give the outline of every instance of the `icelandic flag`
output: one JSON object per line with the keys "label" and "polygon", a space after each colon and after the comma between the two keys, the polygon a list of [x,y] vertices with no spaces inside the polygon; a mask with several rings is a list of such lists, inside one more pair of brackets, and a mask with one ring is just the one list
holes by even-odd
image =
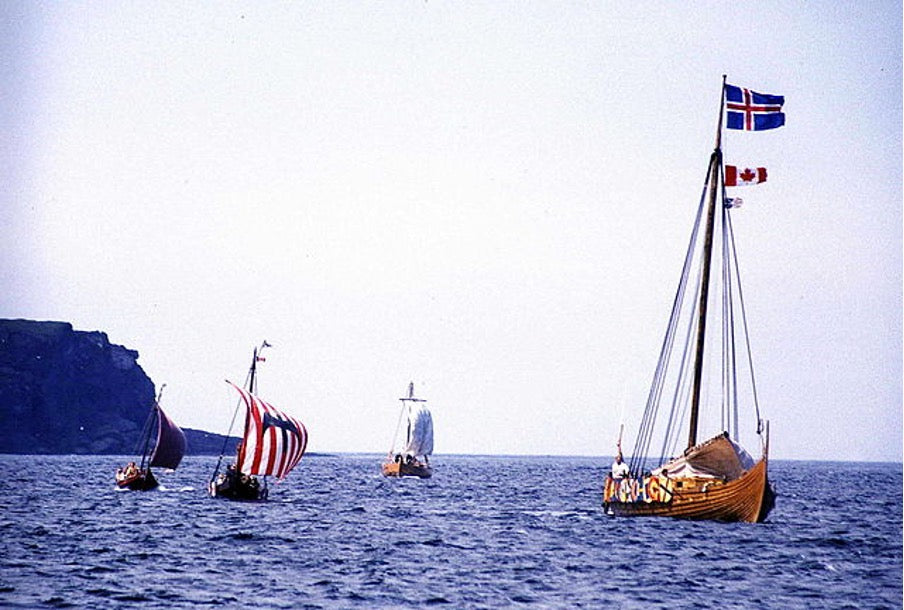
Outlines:
{"label": "icelandic flag", "polygon": [[727,118],[726,128],[739,130],[756,131],[778,128],[785,124],[785,114],[781,111],[784,100],[783,96],[759,93],[748,89],[726,84],[725,87]]}
{"label": "icelandic flag", "polygon": [[727,187],[742,186],[756,184],[767,181],[767,171],[765,167],[749,168],[741,168],[731,165],[725,165],[725,174],[724,185]]}

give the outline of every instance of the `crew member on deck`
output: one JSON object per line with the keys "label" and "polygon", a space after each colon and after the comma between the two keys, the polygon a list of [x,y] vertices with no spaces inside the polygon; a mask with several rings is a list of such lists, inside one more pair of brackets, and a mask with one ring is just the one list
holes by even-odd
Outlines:
{"label": "crew member on deck", "polygon": [[622,454],[619,452],[616,456],[615,461],[611,468],[611,477],[617,480],[625,478],[629,476],[630,472],[628,465],[623,461]]}

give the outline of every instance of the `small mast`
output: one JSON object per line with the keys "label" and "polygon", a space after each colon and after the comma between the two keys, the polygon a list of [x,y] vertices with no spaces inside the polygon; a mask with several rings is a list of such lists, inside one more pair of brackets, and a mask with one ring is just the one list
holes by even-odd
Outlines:
{"label": "small mast", "polygon": [[248,389],[252,394],[256,394],[256,369],[258,358],[258,349],[256,346],[253,351],[253,357],[251,366],[249,370],[249,380]]}
{"label": "small mast", "polygon": [[412,431],[411,429],[412,421],[412,414],[411,405],[406,403],[413,402],[411,403],[426,402],[426,399],[419,399],[414,397],[414,386],[413,381],[409,383],[408,396],[398,399],[403,402],[403,413],[405,413],[406,411],[405,407],[407,407],[407,415],[408,422],[406,434],[406,443],[410,443]]}
{"label": "small mast", "polygon": [[155,398],[154,404],[145,425],[144,444],[142,451],[141,463],[139,468],[143,470],[151,452],[150,447],[150,439],[154,432],[154,422],[159,421],[160,414],[159,411],[159,406],[163,391],[166,385],[164,382],[161,386]]}
{"label": "small mast", "polygon": [[413,382],[409,382],[408,395],[409,396],[398,399],[404,403],[405,401],[418,402],[426,402],[426,399],[419,399],[414,397],[414,386]]}
{"label": "small mast", "polygon": [[259,347],[254,348],[252,362],[249,371],[246,386],[248,391],[253,394],[257,394],[257,383],[256,372],[257,362],[266,360],[260,355],[266,347],[273,347],[265,339]]}
{"label": "small mast", "polygon": [[714,226],[715,206],[722,163],[721,138],[723,119],[726,75],[723,75],[718,123],[714,150],[711,156],[708,173],[709,181],[709,197],[706,216],[706,222],[703,252],[703,262],[702,279],[698,310],[698,317],[691,411],[689,427],[688,449],[696,445],[705,342],[706,322],[710,277]]}
{"label": "small mast", "polygon": [[[265,339],[259,348],[254,348],[252,362],[248,374],[247,389],[249,393],[257,395],[257,383],[256,370],[258,361],[266,360],[260,355],[266,347],[272,347]],[[252,422],[252,417],[250,409],[245,409],[245,419],[243,431],[243,439],[247,437],[248,431]],[[240,472],[242,457],[244,453],[244,440],[239,444],[236,465],[236,470]],[[236,409],[238,409],[241,402],[239,399]]]}
{"label": "small mast", "polygon": [[[256,368],[258,360],[265,360],[259,355],[266,347],[273,347],[265,339],[259,348],[254,348],[252,363],[246,376],[245,387],[251,394],[256,394],[257,385],[256,374]],[[235,421],[242,403],[242,399],[238,398],[235,409],[224,439],[218,460],[210,480],[211,484],[215,481],[221,466]],[[243,432],[243,439],[248,429],[249,423],[250,413],[246,408]],[[235,464],[238,469],[241,455],[242,441],[237,447],[236,460]],[[227,379],[227,383],[232,383]]]}

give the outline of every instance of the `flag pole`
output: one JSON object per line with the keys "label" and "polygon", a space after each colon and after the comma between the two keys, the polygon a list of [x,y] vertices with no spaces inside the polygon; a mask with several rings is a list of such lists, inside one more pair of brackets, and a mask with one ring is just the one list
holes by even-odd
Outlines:
{"label": "flag pole", "polygon": [[708,299],[710,280],[715,211],[719,177],[722,169],[721,137],[723,121],[726,75],[723,74],[715,148],[711,156],[708,175],[709,179],[709,199],[707,209],[705,235],[703,249],[703,265],[698,310],[698,317],[691,408],[687,449],[696,446],[704,356]]}
{"label": "flag pole", "polygon": [[715,144],[715,151],[721,151],[721,140],[723,121],[725,102],[724,104],[725,94],[725,88],[727,75],[723,74],[722,77],[722,84],[720,98],[720,104],[718,122]]}

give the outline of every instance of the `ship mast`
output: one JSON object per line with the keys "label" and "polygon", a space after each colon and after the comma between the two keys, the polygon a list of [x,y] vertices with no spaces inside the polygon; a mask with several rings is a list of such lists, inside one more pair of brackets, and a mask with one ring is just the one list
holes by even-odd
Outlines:
{"label": "ship mast", "polygon": [[[260,353],[267,347],[272,347],[265,339],[259,348],[254,348],[252,362],[247,374],[244,387],[252,394],[256,394],[256,368]],[[235,409],[226,434],[223,443],[219,457],[210,481],[212,483],[216,480],[222,461],[226,451],[239,409],[242,403],[242,399],[238,398]],[[248,429],[250,413],[246,408],[245,415],[245,419],[242,437]],[[240,452],[236,456],[235,467],[240,468],[239,462]],[[238,449],[242,448],[240,442]]]}
{"label": "ship mast", "polygon": [[258,348],[255,347],[253,351],[253,357],[251,365],[249,372],[249,376],[248,391],[252,394],[256,394],[256,369],[258,358]]}
{"label": "ship mast", "polygon": [[[247,388],[249,393],[257,395],[257,383],[256,370],[258,360],[264,360],[260,356],[264,349],[271,346],[265,339],[259,348],[255,347],[253,351],[253,356],[247,379]],[[245,421],[243,435],[243,440],[246,436],[251,422],[251,414],[250,409],[245,409]],[[240,444],[241,451],[237,457],[240,457],[244,451],[243,445]],[[240,466],[237,458],[236,467],[238,471]]]}
{"label": "ship mast", "polygon": [[411,439],[412,431],[411,427],[412,423],[412,405],[409,403],[426,402],[426,400],[422,399],[414,398],[414,386],[413,382],[410,382],[409,387],[408,397],[398,399],[403,402],[403,411],[407,416],[408,424],[406,438],[406,445],[411,443]]}
{"label": "ship mast", "polygon": [[688,448],[695,446],[697,442],[697,433],[705,341],[707,309],[710,280],[715,211],[718,192],[717,186],[721,173],[722,158],[721,143],[726,75],[723,75],[718,123],[714,150],[710,158],[709,173],[709,197],[706,215],[706,223],[703,250],[703,263],[701,288],[699,298],[698,317],[691,410],[689,429]]}
{"label": "ship mast", "polygon": [[[159,421],[159,403],[166,384],[162,384],[155,399],[154,404],[146,422],[143,438],[144,439],[142,451],[141,463],[138,469],[143,470],[150,457],[150,441],[154,431],[154,423]],[[159,432],[157,442],[159,443]]]}

